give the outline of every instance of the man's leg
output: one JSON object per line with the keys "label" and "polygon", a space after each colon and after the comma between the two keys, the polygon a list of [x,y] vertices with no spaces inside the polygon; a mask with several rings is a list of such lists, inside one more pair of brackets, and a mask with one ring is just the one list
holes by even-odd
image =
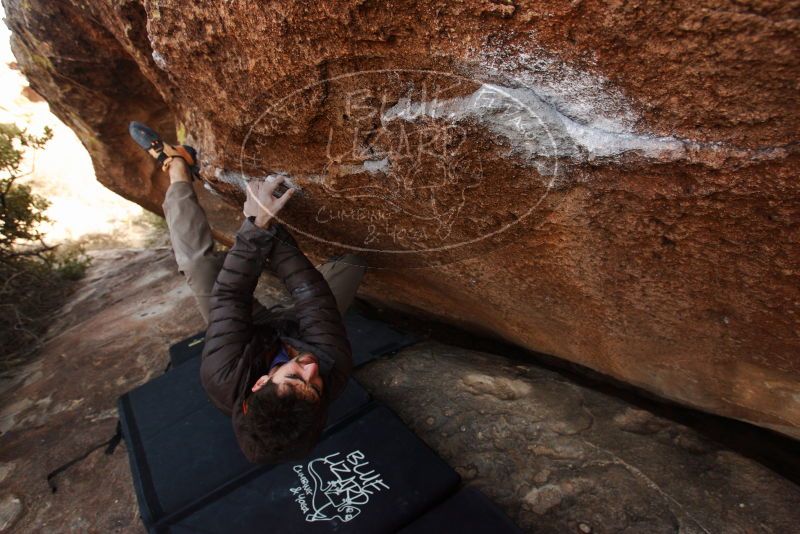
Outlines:
{"label": "man's leg", "polygon": [[173,158],[168,169],[171,182],[162,205],[165,215],[172,245],[179,270],[186,276],[187,283],[194,293],[199,308],[204,320],[208,322],[209,301],[213,287],[225,256],[214,252],[214,243],[205,213],[199,204],[192,185],[188,166],[181,158]]}
{"label": "man's leg", "polygon": [[358,287],[366,269],[366,263],[364,259],[353,254],[346,254],[323,264],[317,267],[329,285],[336,299],[338,308],[343,317],[354,299]]}

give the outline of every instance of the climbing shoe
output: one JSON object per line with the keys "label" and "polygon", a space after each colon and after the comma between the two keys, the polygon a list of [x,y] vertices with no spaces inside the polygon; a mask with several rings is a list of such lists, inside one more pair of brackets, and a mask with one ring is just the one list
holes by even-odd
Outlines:
{"label": "climbing shoe", "polygon": [[185,160],[188,165],[193,176],[199,177],[199,168],[196,151],[193,147],[186,145],[178,145],[176,146],[165,143],[158,134],[154,130],[142,123],[134,121],[129,124],[129,133],[135,142],[152,156],[153,156],[165,172],[172,158],[179,157]]}

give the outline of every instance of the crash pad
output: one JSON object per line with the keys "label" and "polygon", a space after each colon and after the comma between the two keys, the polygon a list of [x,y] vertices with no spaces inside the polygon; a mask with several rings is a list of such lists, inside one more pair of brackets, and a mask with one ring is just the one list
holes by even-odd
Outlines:
{"label": "crash pad", "polygon": [[357,533],[362,534],[395,532],[444,500],[459,484],[459,476],[423,442],[386,406],[374,403],[321,441],[306,459],[263,469],[233,482],[191,507],[159,523],[154,530],[158,532],[183,533],[187,532],[250,533],[257,531],[292,533]]}
{"label": "crash pad", "polygon": [[[223,414],[208,400],[199,378],[200,358],[195,358],[122,396],[118,403],[122,434],[128,446],[130,466],[143,520],[148,526],[169,514],[177,511],[229,481],[253,469],[254,465],[246,460],[235,439],[230,418]],[[327,431],[369,402],[369,396],[363,388],[351,379],[341,395],[330,407]]]}

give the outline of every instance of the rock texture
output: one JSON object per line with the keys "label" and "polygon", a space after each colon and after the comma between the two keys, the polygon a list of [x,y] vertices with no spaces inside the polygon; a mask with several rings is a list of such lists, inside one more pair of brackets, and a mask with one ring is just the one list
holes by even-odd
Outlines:
{"label": "rock texture", "polygon": [[[465,483],[480,487],[528,532],[680,532],[685,533],[792,532],[800,520],[800,487],[723,442],[707,438],[696,427],[707,430],[718,424],[703,415],[698,426],[675,422],[681,412],[628,401],[581,384],[570,377],[529,364],[428,340],[358,370],[357,378],[377,398],[387,403],[431,446],[459,471]],[[199,330],[202,320],[167,248],[150,251],[119,250],[97,253],[87,276],[54,324],[42,352],[11,380],[0,384],[0,532],[142,532],[124,442],[111,456],[98,449],[53,479],[58,489],[52,494],[46,480],[47,473],[111,437],[116,423],[115,398],[165,370],[168,345]],[[769,432],[751,427],[753,441],[764,455],[790,458],[776,469],[797,474],[797,460],[786,437],[778,447],[768,452]],[[282,297],[265,279],[258,296],[266,304]]]}
{"label": "rock texture", "polygon": [[116,399],[125,392],[161,373],[168,363],[167,349],[172,342],[200,329],[203,321],[193,306],[193,297],[178,271],[169,248],[149,251],[117,250],[92,253],[95,259],[86,276],[48,333],[49,338],[40,355],[16,373],[14,380],[2,379],[0,394],[0,489],[0,532],[142,532],[124,443],[110,457],[100,449],[53,479],[58,491],[51,493],[46,474],[112,437],[117,423]]}
{"label": "rock texture", "polygon": [[374,396],[388,403],[430,445],[457,469],[465,482],[478,487],[500,505],[526,532],[547,533],[582,532],[712,533],[796,530],[797,514],[788,512],[800,496],[800,488],[774,473],[681,424],[645,409],[580,385],[553,372],[489,355],[427,342],[370,366],[357,374]]}
{"label": "rock texture", "polygon": [[207,189],[200,190],[218,237],[230,240],[248,179],[281,172],[302,190],[284,216],[307,249],[321,256],[345,250],[362,251],[376,268],[365,281],[365,295],[397,307],[446,319],[585,366],[673,400],[800,437],[800,249],[799,242],[800,4],[796,1],[705,1],[675,5],[635,2],[530,2],[478,0],[459,2],[366,1],[181,3],[173,0],[80,1],[3,0],[18,62],[33,86],[83,139],[104,185],[157,212],[167,181],[125,136],[128,120],[144,120],[199,147]]}

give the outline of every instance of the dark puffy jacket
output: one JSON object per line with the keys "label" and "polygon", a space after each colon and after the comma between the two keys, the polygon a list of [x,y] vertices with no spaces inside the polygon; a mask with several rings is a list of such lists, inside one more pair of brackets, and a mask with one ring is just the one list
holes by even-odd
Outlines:
{"label": "dark puffy jacket", "polygon": [[[245,455],[251,462],[260,462],[255,445],[240,429],[243,416],[242,405],[257,379],[267,372],[281,340],[303,352],[308,351],[318,358],[323,384],[323,402],[328,403],[339,395],[346,383],[352,368],[351,349],[335,299],[325,279],[306,257],[283,225],[275,224],[266,230],[258,227],[247,217],[237,233],[234,245],[227,254],[213,289],[201,366],[201,381],[210,399],[221,411],[232,417],[235,435]],[[255,301],[253,293],[265,265],[282,280],[293,301],[292,308],[274,307],[267,310]]]}

